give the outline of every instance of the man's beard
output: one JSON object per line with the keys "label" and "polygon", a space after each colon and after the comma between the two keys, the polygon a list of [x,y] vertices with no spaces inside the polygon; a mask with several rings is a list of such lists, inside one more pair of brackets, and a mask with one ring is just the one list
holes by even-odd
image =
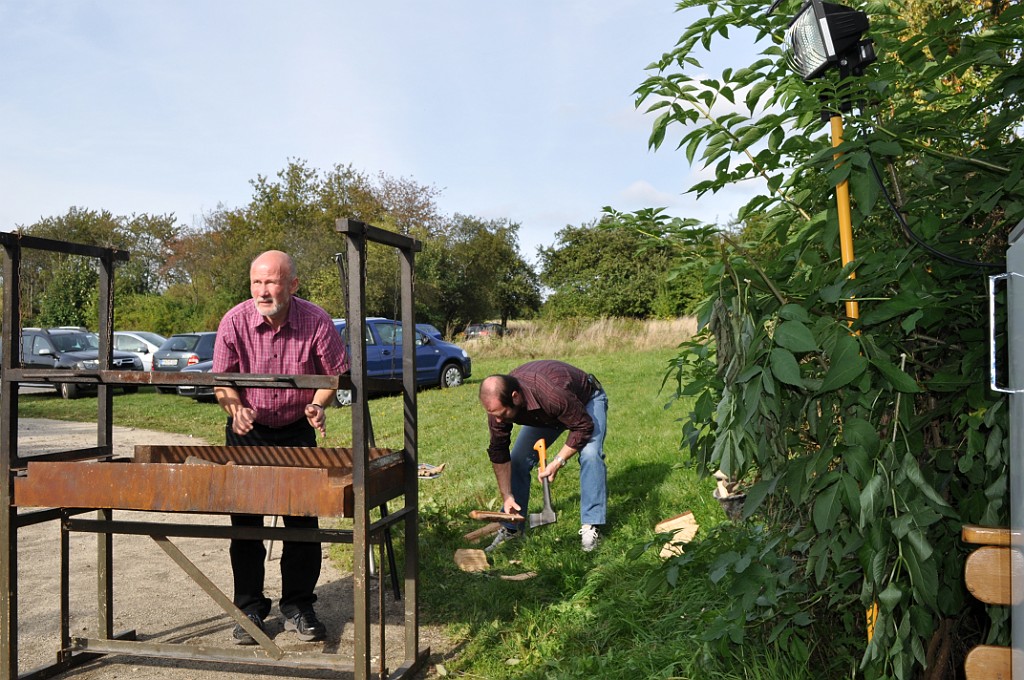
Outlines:
{"label": "man's beard", "polygon": [[253,300],[255,307],[260,314],[265,317],[274,317],[283,311],[284,307],[283,303],[278,303],[271,300],[272,306],[270,310],[265,312],[260,306],[260,300],[255,298]]}

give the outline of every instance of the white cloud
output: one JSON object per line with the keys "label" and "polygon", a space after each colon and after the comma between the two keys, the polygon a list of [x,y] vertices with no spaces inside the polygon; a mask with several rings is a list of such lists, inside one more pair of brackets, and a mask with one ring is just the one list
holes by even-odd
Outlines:
{"label": "white cloud", "polygon": [[646,207],[675,207],[683,204],[683,202],[678,194],[658,190],[648,182],[644,180],[638,180],[633,182],[622,191],[621,197],[627,205]]}

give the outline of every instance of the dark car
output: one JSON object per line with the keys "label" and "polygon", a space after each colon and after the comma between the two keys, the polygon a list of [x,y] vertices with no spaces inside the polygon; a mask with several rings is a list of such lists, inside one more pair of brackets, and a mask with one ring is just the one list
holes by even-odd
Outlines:
{"label": "dark car", "polygon": [[[176,387],[178,395],[190,397],[198,401],[215,401],[214,387],[209,385],[180,385]],[[181,370],[182,373],[200,372],[208,372],[212,369],[213,361],[208,360],[187,367]]]}
{"label": "dark car", "polygon": [[443,340],[443,334],[434,325],[423,323],[419,323],[415,325],[419,331],[431,337],[439,340]]}
{"label": "dark car", "polygon": [[[97,334],[81,330],[60,328],[56,329],[26,328],[21,331],[21,360],[24,367],[62,368],[72,370],[97,370],[101,369],[99,355],[99,338]],[[54,387],[64,399],[74,399],[86,391],[96,392],[96,385],[89,383],[58,383],[41,385],[47,387]],[[113,350],[112,355],[112,370],[143,370],[142,362],[134,354]],[[139,391],[137,386],[127,386],[122,389],[127,393]]]}
{"label": "dark car", "polygon": [[[196,332],[171,335],[153,355],[153,372],[177,372],[204,361],[212,360],[216,332]],[[172,393],[177,390],[173,387],[158,387],[159,392]]]}
{"label": "dark car", "polygon": [[[461,385],[465,379],[471,376],[471,358],[462,348],[429,335],[417,329],[416,334],[416,382],[418,386],[436,385],[445,388]],[[366,319],[365,330],[367,356],[366,360],[368,377],[402,379],[402,327],[399,321],[375,317]],[[351,404],[351,393],[347,390],[338,390],[337,399],[342,406]],[[348,346],[346,323],[344,319],[335,319],[335,326]]]}
{"label": "dark car", "polygon": [[471,324],[466,327],[464,335],[466,339],[483,338],[490,338],[503,337],[506,333],[505,327],[498,323],[481,323],[479,324]]}

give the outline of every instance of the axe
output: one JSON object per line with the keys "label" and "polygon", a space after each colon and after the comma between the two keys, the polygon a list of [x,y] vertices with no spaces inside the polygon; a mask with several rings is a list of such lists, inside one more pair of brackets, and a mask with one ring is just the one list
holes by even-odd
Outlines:
{"label": "axe", "polygon": [[[556,522],[557,518],[551,504],[550,485],[549,480],[546,476],[543,480],[543,507],[541,513],[531,513],[529,516],[529,527],[533,528]],[[539,463],[542,468],[546,468],[546,441],[542,438],[535,443],[533,448],[539,453]]]}

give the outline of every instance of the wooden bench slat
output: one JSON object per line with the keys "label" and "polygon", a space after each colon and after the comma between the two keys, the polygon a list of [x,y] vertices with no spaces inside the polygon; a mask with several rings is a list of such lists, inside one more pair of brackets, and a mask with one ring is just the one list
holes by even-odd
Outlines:
{"label": "wooden bench slat", "polygon": [[[1020,592],[1014,597],[1011,579],[1011,571],[1019,576],[1024,574],[1024,558],[1019,550],[1006,547],[992,546],[984,546],[974,551],[968,556],[965,566],[965,582],[968,589],[978,600],[986,603],[999,605],[1020,604],[1022,598]],[[1016,590],[1021,591],[1021,583]]]}
{"label": "wooden bench slat", "polygon": [[978,525],[964,525],[962,528],[962,540],[967,543],[981,545],[1009,546],[1011,543],[1011,532],[1008,528],[982,526]]}
{"label": "wooden bench slat", "polygon": [[1011,674],[1013,661],[1015,658],[1019,666],[1024,661],[1024,657],[1019,650],[1012,650],[1012,648],[987,645],[978,645],[969,652],[965,660],[964,669],[967,680],[1011,680]]}

